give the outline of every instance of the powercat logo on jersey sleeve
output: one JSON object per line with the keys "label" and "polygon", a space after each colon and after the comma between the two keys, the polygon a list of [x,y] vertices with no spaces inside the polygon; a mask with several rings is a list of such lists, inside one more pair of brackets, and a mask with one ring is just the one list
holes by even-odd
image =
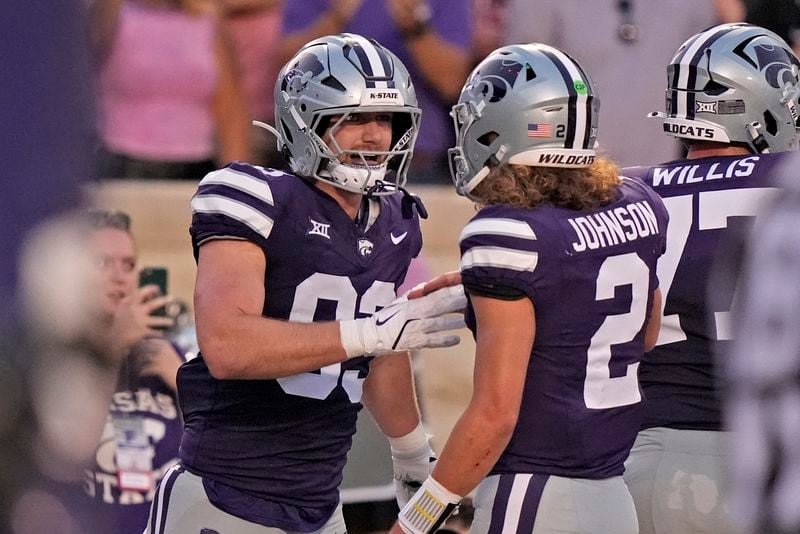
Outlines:
{"label": "powercat logo on jersey sleeve", "polygon": [[399,90],[383,88],[367,88],[362,94],[360,103],[362,106],[379,105],[397,105],[401,106],[405,105],[403,97]]}

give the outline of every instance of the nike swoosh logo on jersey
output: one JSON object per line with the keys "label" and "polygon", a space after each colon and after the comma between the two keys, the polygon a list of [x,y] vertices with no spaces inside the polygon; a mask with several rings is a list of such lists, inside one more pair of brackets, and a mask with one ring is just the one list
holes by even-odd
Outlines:
{"label": "nike swoosh logo on jersey", "polygon": [[377,319],[376,322],[376,326],[381,326],[388,322],[390,320],[399,313],[402,310],[398,310],[387,318],[383,320]]}
{"label": "nike swoosh logo on jersey", "polygon": [[390,232],[390,237],[393,244],[397,245],[404,240],[407,235],[408,232],[405,232],[397,236]]}

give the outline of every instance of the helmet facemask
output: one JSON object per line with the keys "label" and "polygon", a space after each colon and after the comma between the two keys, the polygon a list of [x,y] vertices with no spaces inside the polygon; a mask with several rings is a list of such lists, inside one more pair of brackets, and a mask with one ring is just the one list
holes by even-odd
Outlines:
{"label": "helmet facemask", "polygon": [[[337,186],[350,191],[373,194],[389,194],[405,184],[405,172],[411,160],[411,150],[419,125],[420,113],[389,107],[382,109],[362,107],[343,110],[332,109],[319,114],[312,124],[312,137],[319,151],[319,166],[316,173],[320,178],[329,180]],[[376,115],[389,114],[392,132],[390,144],[387,150],[346,149],[341,146],[337,134],[345,123],[363,112]],[[402,180],[397,178],[399,170],[403,170]]]}
{"label": "helmet facemask", "polygon": [[[276,124],[279,146],[286,155],[292,170],[300,176],[314,178],[354,193],[390,194],[404,185],[420,123],[420,114],[413,85],[405,68],[396,56],[376,42],[355,34],[340,34],[319,39],[308,44],[282,68],[275,87]],[[392,140],[386,150],[355,150],[343,145],[337,134],[349,119],[361,112],[392,115]]]}

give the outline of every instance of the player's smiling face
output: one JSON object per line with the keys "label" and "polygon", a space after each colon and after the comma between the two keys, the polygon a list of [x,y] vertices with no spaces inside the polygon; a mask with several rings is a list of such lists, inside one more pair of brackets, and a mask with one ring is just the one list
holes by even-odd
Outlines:
{"label": "player's smiling face", "polygon": [[135,245],[132,237],[129,233],[122,230],[111,228],[105,228],[91,232],[89,239],[90,250],[93,255],[94,279],[98,301],[97,306],[101,312],[109,315],[115,313],[121,301],[132,294],[137,284],[137,274],[136,265],[137,255]]}
{"label": "player's smiling face", "polygon": [[[355,112],[346,117],[340,123],[341,115],[332,116],[330,120],[331,125],[324,134],[323,139],[333,152],[337,152],[336,147],[345,152],[338,156],[339,162],[354,166],[363,166],[364,162],[361,157],[348,151],[361,151],[366,152],[389,151],[392,137],[392,112]],[[367,165],[378,165],[386,159],[386,155],[364,155]]]}

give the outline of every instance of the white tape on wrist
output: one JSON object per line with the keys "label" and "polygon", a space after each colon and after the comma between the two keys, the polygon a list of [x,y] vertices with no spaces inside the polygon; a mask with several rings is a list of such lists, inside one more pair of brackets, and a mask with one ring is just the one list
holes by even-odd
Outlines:
{"label": "white tape on wrist", "polygon": [[363,327],[359,322],[367,319],[352,319],[350,320],[344,320],[339,322],[340,338],[341,343],[347,355],[348,359],[365,355],[366,351],[363,340],[361,338],[361,332]]}
{"label": "white tape on wrist", "polygon": [[418,491],[400,512],[398,518],[398,523],[407,534],[431,534],[441,527],[450,515],[457,507],[461,497],[447,490],[432,477],[428,477]]}
{"label": "white tape on wrist", "polygon": [[412,451],[416,451],[429,444],[428,437],[421,422],[420,422],[414,430],[403,436],[396,438],[387,437],[393,453],[407,453]]}

